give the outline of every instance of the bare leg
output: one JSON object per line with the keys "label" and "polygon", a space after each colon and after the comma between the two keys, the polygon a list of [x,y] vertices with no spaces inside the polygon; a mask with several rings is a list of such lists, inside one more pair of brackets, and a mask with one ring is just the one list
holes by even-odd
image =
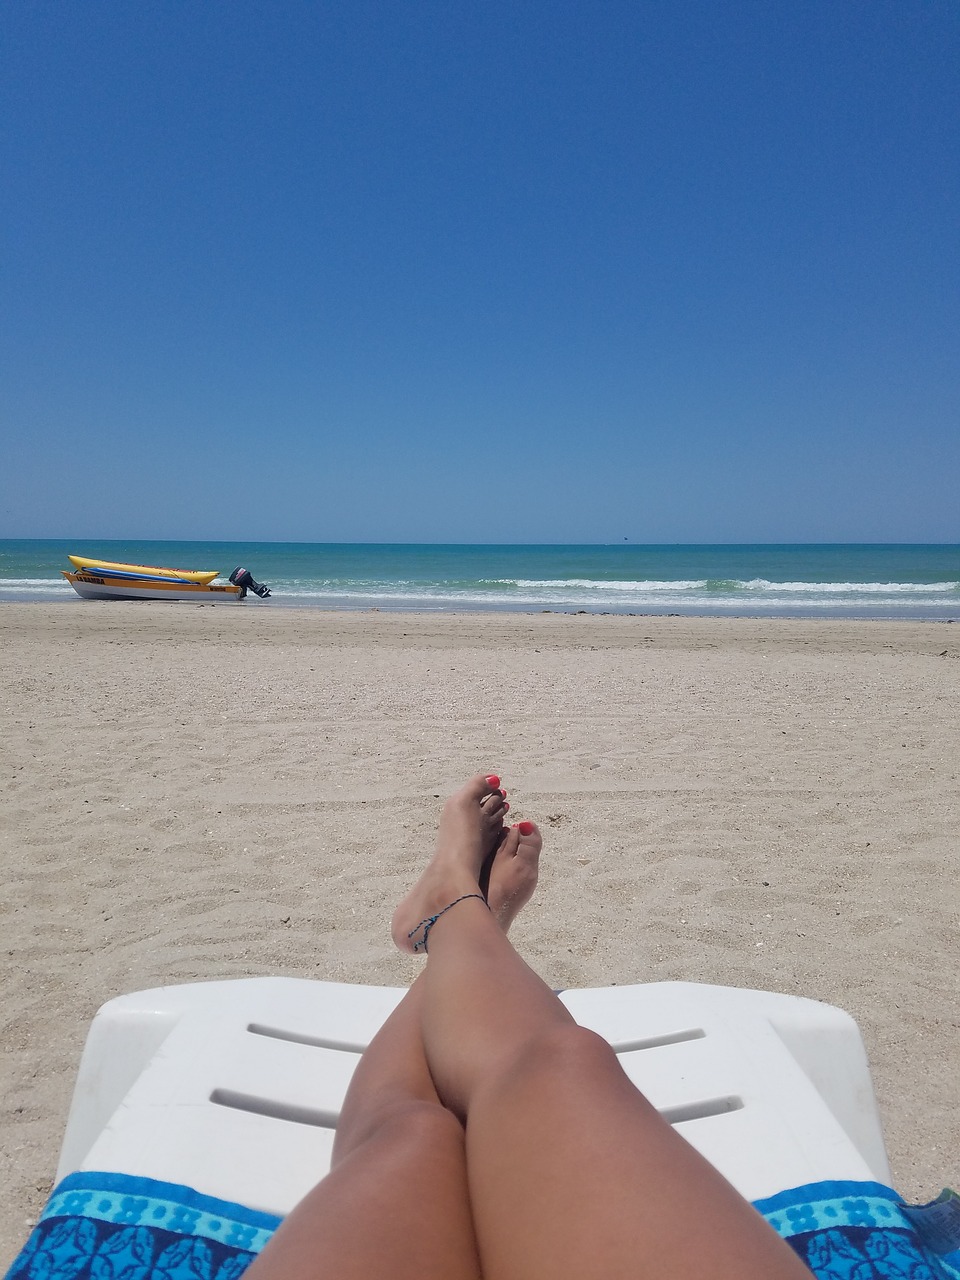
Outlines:
{"label": "bare leg", "polygon": [[[421,1031],[423,984],[421,977],[413,986],[366,1051],[357,1067],[339,1119],[330,1174],[293,1210],[249,1272],[250,1280],[321,1280],[328,1276],[343,1280],[384,1276],[422,1280],[476,1280],[480,1273],[467,1188],[463,1127],[440,1103],[424,1056]],[[491,876],[491,906],[507,926],[528,896],[529,869],[513,858]],[[492,855],[502,835],[506,805],[500,791],[488,783],[478,813],[479,846],[485,857]]]}
{"label": "bare leg", "polygon": [[396,1280],[476,1280],[481,1275],[467,1190],[463,1131],[456,1118],[435,1102],[413,1101],[384,1109],[376,1126],[293,1210],[246,1274],[253,1280],[365,1280],[381,1276]]}
{"label": "bare leg", "polygon": [[[332,1162],[334,1169],[377,1129],[387,1111],[414,1102],[441,1105],[423,1051],[422,1033],[423,975],[420,976],[364,1053],[352,1078],[338,1122]],[[490,871],[489,906],[505,931],[534,890],[536,871],[530,884],[529,860],[498,858],[496,872]],[[502,792],[493,786],[493,776],[486,778],[478,814],[478,852],[490,862],[504,835],[503,819],[509,807]],[[438,843],[450,840],[442,820]]]}
{"label": "bare leg", "polygon": [[[468,897],[436,920],[429,935],[429,955],[420,994],[424,1049],[439,1098],[466,1123],[470,1200],[485,1280],[633,1277],[695,1277],[713,1280],[810,1280],[806,1268],[730,1185],[671,1128],[628,1080],[608,1044],[577,1026],[555,996],[519,958],[484,903]],[[394,940],[409,950],[412,927],[472,890],[483,858],[476,815],[484,784],[476,778],[446,805],[437,855],[394,917]],[[497,859],[521,847],[540,846],[536,828],[513,828]]]}

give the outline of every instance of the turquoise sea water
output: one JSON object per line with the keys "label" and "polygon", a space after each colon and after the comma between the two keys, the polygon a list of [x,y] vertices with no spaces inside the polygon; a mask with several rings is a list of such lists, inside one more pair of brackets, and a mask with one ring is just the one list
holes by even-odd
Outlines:
{"label": "turquoise sea water", "polygon": [[62,601],[89,607],[115,607],[111,602],[80,601],[59,571],[70,567],[68,553],[132,563],[219,570],[225,577],[240,564],[273,590],[271,601],[247,600],[246,608],[302,607],[443,610],[577,611],[655,614],[931,619],[960,618],[960,545],[821,545],[687,546],[679,545],[491,546],[120,541],[0,540],[0,601]]}

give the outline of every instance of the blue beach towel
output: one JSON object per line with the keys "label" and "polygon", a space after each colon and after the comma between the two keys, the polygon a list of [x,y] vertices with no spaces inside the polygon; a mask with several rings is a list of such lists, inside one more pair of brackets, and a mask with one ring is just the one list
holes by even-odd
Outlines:
{"label": "blue beach towel", "polygon": [[[7,1280],[211,1280],[237,1280],[280,1223],[275,1216],[199,1194],[188,1187],[109,1173],[76,1173],[65,1178],[53,1192],[31,1236],[8,1273]],[[791,1190],[757,1202],[755,1206],[821,1280],[960,1280],[960,1199],[948,1193],[930,1206],[911,1208],[889,1189],[877,1183],[824,1182]]]}

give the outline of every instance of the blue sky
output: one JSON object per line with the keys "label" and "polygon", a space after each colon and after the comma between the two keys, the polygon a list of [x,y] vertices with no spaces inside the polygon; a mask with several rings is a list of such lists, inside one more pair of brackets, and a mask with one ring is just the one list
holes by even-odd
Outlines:
{"label": "blue sky", "polygon": [[583,4],[559,0],[373,2],[25,0],[2,8],[0,428],[5,461],[0,536],[511,542],[960,541],[960,129],[960,7],[952,0],[833,0]]}

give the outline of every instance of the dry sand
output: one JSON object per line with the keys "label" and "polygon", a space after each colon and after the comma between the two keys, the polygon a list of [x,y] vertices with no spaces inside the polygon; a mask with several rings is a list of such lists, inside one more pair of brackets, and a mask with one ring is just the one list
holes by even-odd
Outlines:
{"label": "dry sand", "polygon": [[388,914],[430,846],[440,797],[477,769],[501,773],[518,817],[537,817],[547,839],[542,888],[513,937],[550,984],[562,987],[683,978],[798,993],[844,1006],[861,1024],[871,1060],[897,1189],[916,1200],[960,1181],[960,1020],[958,918],[960,625],[734,620],[556,615],[401,615],[179,605],[80,604],[0,606],[3,795],[0,834],[5,879],[2,1178],[9,1208],[0,1231],[0,1264],[14,1256],[50,1186],[79,1053],[93,1011],[112,995],[155,985],[271,973],[406,985],[417,969],[389,944]]}

